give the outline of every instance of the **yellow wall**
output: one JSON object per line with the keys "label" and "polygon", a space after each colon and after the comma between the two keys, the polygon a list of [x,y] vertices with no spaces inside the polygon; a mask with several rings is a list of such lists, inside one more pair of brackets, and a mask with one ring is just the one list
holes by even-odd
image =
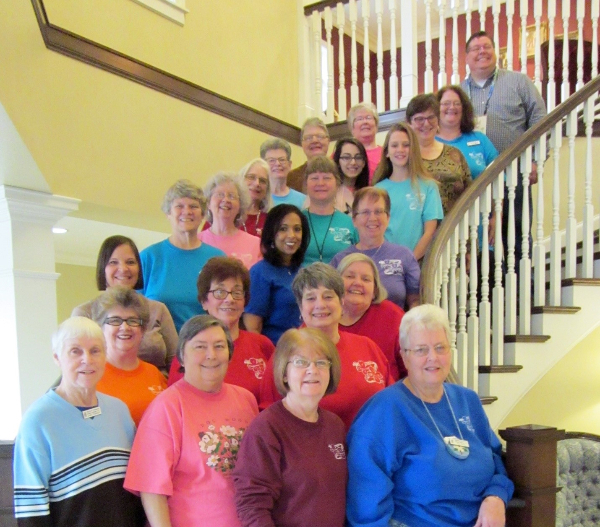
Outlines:
{"label": "yellow wall", "polygon": [[95,273],[95,267],[65,264],[56,264],[56,271],[60,276],[57,281],[57,322],[60,323],[71,315],[73,308],[96,297],[99,294],[96,288]]}
{"label": "yellow wall", "polygon": [[499,429],[529,423],[552,426],[562,429],[600,434],[600,327],[584,339],[549,371],[519,402],[500,426]]}

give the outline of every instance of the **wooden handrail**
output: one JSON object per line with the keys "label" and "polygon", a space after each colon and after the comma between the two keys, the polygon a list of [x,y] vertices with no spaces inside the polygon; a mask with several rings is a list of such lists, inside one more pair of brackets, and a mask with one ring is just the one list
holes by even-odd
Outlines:
{"label": "wooden handrail", "polygon": [[309,5],[304,7],[304,15],[307,16],[311,15],[315,11],[321,11],[327,7],[331,7],[334,8],[338,3],[347,4],[350,0],[322,0]]}
{"label": "wooden handrail", "polygon": [[579,105],[600,90],[600,76],[598,76],[557,107],[543,119],[517,139],[512,146],[503,152],[468,188],[460,197],[448,215],[444,218],[426,255],[421,276],[421,298],[424,303],[435,303],[435,275],[445,247],[458,224],[472,205],[484,192],[508,166],[524,152],[527,147],[534,144],[544,134],[548,131]]}

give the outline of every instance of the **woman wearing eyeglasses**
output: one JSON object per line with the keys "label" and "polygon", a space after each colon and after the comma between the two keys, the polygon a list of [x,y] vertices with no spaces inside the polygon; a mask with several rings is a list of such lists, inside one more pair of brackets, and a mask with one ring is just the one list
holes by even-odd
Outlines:
{"label": "woman wearing eyeglasses", "polygon": [[240,177],[243,183],[247,186],[251,201],[247,211],[246,218],[240,225],[240,229],[259,238],[262,232],[268,211],[272,205],[269,175],[269,166],[266,161],[260,158],[256,158],[243,167],[240,171]]}
{"label": "woman wearing eyeglasses", "polygon": [[121,399],[128,407],[137,427],[145,410],[154,399],[167,385],[164,375],[154,366],[138,358],[139,347],[149,320],[149,312],[146,299],[131,289],[117,286],[107,290],[95,301],[92,310],[92,317],[102,329],[106,342],[107,361],[105,372],[97,386],[98,391]]}
{"label": "woman wearing eyeglasses", "polygon": [[358,140],[351,138],[348,138],[337,141],[333,156],[333,159],[337,166],[341,179],[341,183],[336,196],[336,209],[346,214],[350,214],[355,192],[369,185],[369,171],[367,163],[367,155],[364,147]]}
{"label": "woman wearing eyeglasses", "polygon": [[448,317],[440,307],[423,304],[408,312],[403,318],[400,329],[401,354],[408,373],[405,379],[374,395],[365,405],[355,419],[348,435],[348,467],[349,473],[347,511],[348,526],[375,525],[457,527],[503,527],[505,523],[505,507],[515,488],[507,476],[501,460],[501,444],[491,429],[477,394],[468,388],[444,382],[450,370],[452,360]]}
{"label": "woman wearing eyeglasses", "polygon": [[[250,276],[248,271],[239,260],[228,257],[213,257],[203,268],[199,275],[197,284],[199,301],[206,311],[224,324],[228,329],[233,341],[234,352],[229,364],[224,382],[245,388],[254,394],[258,402],[260,392],[260,383],[264,373],[267,361],[273,352],[274,346],[268,338],[262,335],[240,329],[240,319],[250,296]],[[169,386],[184,377],[178,359],[174,358],[171,368],[168,381]]]}
{"label": "woman wearing eyeglasses", "polygon": [[376,107],[371,102],[362,102],[350,108],[347,120],[352,136],[363,145],[366,151],[369,174],[369,184],[371,184],[376,169],[380,161],[383,151],[382,147],[376,144],[376,135],[378,130],[379,118]]}
{"label": "woman wearing eyeglasses", "polygon": [[241,260],[248,269],[263,257],[260,252],[260,242],[258,238],[239,229],[245,219],[250,202],[250,198],[247,187],[239,182],[238,177],[232,173],[218,172],[207,184],[204,191],[208,204],[207,221],[211,224],[210,228],[199,233],[198,238],[203,242],[224,251],[227,255]]}
{"label": "woman wearing eyeglasses", "polygon": [[283,399],[270,406],[251,423],[244,435],[233,474],[233,480],[236,493],[236,507],[242,526],[287,527],[319,526],[343,527],[345,517],[345,496],[347,475],[344,424],[338,416],[318,406],[324,395],[334,393],[340,380],[340,360],[336,347],[324,333],[313,328],[289,329],[278,342],[273,361],[273,376],[276,387]]}
{"label": "woman wearing eyeglasses", "polygon": [[426,169],[440,184],[440,192],[444,214],[447,214],[462,193],[471,182],[471,174],[467,163],[463,155],[458,149],[437,140],[436,135],[439,129],[440,107],[437,98],[432,94],[422,94],[412,98],[406,109],[406,120],[415,132],[419,143],[421,155]]}

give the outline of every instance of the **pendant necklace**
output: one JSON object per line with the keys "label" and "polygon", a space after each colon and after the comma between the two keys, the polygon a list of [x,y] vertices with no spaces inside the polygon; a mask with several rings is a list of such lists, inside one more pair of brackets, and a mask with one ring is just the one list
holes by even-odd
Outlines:
{"label": "pendant necklace", "polygon": [[322,240],[321,246],[320,247],[317,239],[315,230],[313,226],[311,216],[312,214],[308,208],[307,210],[309,223],[312,235],[315,241],[315,243],[319,255],[319,259],[322,263],[323,259],[323,255],[326,239],[329,232],[329,229],[331,225],[333,217],[335,213],[335,208],[333,213],[330,216],[329,222]]}
{"label": "pendant necklace", "polygon": [[469,456],[470,450],[469,442],[466,439],[465,441],[457,421],[451,404],[444,387],[443,388],[444,395],[447,402],[460,437],[460,439],[455,436],[448,436],[444,437],[416,387],[411,384],[417,393],[426,411],[429,416],[442,440],[445,445],[446,449],[450,455],[460,460],[464,460]]}

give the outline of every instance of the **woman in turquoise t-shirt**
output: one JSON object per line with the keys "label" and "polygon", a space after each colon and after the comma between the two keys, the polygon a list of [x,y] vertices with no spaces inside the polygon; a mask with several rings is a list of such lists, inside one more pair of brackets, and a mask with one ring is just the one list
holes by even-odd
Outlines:
{"label": "woman in turquoise t-shirt", "polygon": [[410,248],[418,260],[422,259],[439,223],[443,218],[443,213],[438,184],[426,170],[421,157],[418,141],[412,129],[405,123],[396,123],[389,131],[384,142],[381,160],[376,170],[373,181],[376,186],[384,189],[388,192],[391,202],[390,221],[385,236],[386,240]]}

